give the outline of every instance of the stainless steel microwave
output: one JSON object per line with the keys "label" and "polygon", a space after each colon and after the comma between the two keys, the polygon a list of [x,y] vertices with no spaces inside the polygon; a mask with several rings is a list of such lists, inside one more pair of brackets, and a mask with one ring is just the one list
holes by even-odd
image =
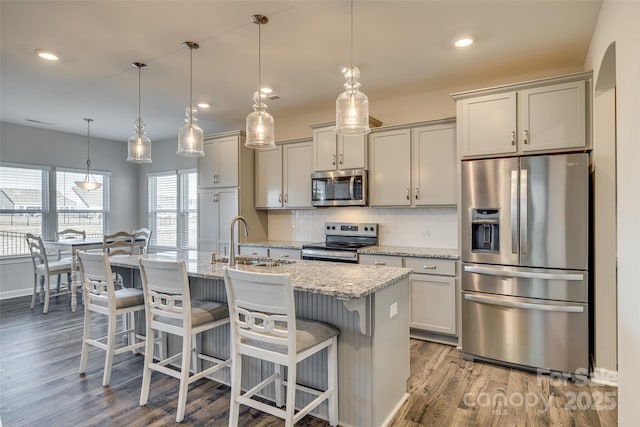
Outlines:
{"label": "stainless steel microwave", "polygon": [[352,169],[348,170],[343,170],[323,172],[316,172],[311,174],[312,194],[312,205],[320,207],[325,206],[362,206],[366,205],[367,199],[367,171],[362,169]]}

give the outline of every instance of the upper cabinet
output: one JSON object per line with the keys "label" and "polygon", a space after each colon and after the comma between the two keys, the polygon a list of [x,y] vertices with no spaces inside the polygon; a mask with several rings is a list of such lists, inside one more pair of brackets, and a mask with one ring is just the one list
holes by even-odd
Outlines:
{"label": "upper cabinet", "polygon": [[312,172],[312,142],[308,140],[300,140],[296,142],[284,143],[273,149],[256,151],[256,195],[255,206],[260,209],[277,208],[311,208],[311,183],[310,176]]}
{"label": "upper cabinet", "polygon": [[369,162],[370,206],[432,206],[457,205],[457,167],[456,144],[456,127],[454,119],[442,120],[372,132],[369,136]]}
{"label": "upper cabinet", "polygon": [[590,143],[587,131],[589,113],[588,92],[591,73],[581,73],[572,75],[483,90],[455,94],[451,96],[457,101],[458,129],[461,157],[478,157],[512,155],[534,152],[582,150],[589,148]]}
{"label": "upper cabinet", "polygon": [[[343,169],[367,169],[367,135],[335,135],[335,123],[324,123],[317,125],[312,125],[313,131],[313,167],[314,171],[331,171]],[[376,127],[382,124],[378,121],[370,116],[370,127]]]}
{"label": "upper cabinet", "polygon": [[198,188],[225,187],[239,186],[239,156],[241,148],[242,139],[239,134],[219,137],[207,138],[204,144],[204,157],[198,158]]}

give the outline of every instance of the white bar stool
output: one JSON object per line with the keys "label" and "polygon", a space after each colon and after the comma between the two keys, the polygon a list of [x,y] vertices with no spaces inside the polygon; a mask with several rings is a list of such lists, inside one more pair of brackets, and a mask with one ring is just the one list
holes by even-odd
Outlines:
{"label": "white bar stool", "polygon": [[[327,399],[330,426],[336,426],[338,421],[337,378],[338,374],[337,357],[337,338],[339,330],[325,323],[296,318],[293,288],[288,274],[270,274],[241,271],[224,266],[224,276],[231,320],[232,366],[229,426],[238,426],[239,405],[245,405],[284,419],[287,427],[292,426],[322,402]],[[296,385],[296,364],[309,357],[327,347],[328,378],[326,391],[320,391]],[[275,369],[273,374],[243,394],[241,388],[243,355],[274,363]],[[276,407],[251,398],[274,381],[275,388]],[[295,408],[296,388],[318,396],[296,413]],[[286,407],[282,409],[283,404],[282,393],[286,385]],[[287,380],[283,379],[283,367],[287,367]]]}
{"label": "white bar stool", "polygon": [[[152,371],[160,372],[180,380],[176,422],[180,422],[184,419],[188,385],[225,367],[230,366],[230,360],[222,360],[201,354],[197,350],[196,334],[229,324],[229,313],[226,304],[209,301],[191,300],[185,261],[162,261],[140,258],[140,269],[145,296],[147,336],[153,336],[155,331],[171,334],[182,337],[182,352],[155,363],[153,359],[153,341],[146,342],[143,378],[140,400],[140,406],[147,405]],[[213,366],[198,372],[199,358],[213,363]],[[169,365],[181,359],[181,366],[176,369]],[[194,373],[190,375],[190,368]]]}

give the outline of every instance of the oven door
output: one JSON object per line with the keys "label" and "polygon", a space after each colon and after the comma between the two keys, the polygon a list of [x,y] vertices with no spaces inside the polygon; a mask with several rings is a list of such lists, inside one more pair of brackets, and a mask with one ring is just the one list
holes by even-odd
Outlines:
{"label": "oven door", "polygon": [[366,188],[367,182],[365,170],[341,170],[340,171],[318,172],[312,174],[312,206],[361,206],[366,205]]}

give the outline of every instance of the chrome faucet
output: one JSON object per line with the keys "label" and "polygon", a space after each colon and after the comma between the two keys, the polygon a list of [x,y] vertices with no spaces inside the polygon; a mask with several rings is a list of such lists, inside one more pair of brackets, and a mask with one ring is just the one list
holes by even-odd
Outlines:
{"label": "chrome faucet", "polygon": [[247,223],[245,218],[241,216],[237,216],[232,219],[230,227],[230,250],[228,260],[228,265],[233,267],[235,264],[235,250],[234,227],[236,222],[240,221],[243,223],[244,227],[245,236],[248,236],[249,233]]}

